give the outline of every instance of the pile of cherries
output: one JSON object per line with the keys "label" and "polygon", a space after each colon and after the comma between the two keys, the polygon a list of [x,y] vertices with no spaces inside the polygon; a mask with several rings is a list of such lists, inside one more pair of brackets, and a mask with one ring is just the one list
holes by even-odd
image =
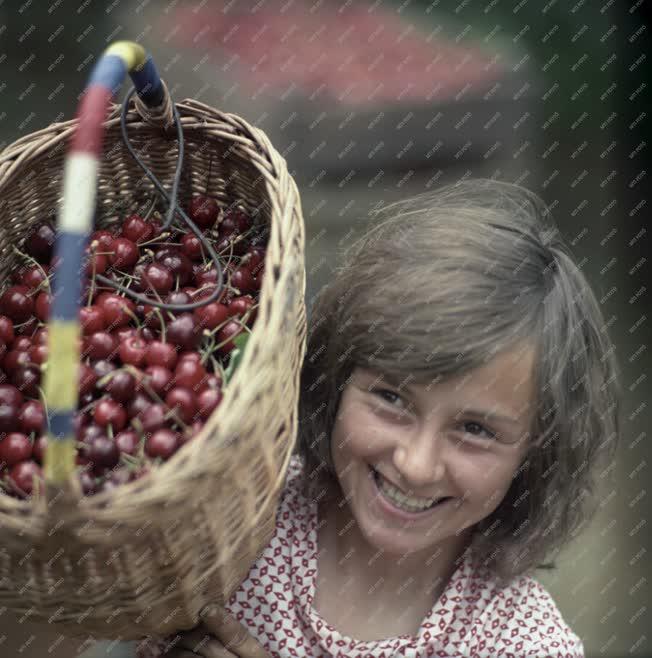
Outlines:
{"label": "pile of cherries", "polygon": [[[105,491],[143,476],[155,464],[168,459],[185,443],[192,440],[221,402],[228,366],[239,335],[249,332],[256,318],[257,302],[264,272],[265,236],[241,208],[220,209],[213,198],[202,195],[193,197],[186,212],[218,254],[225,285],[218,299],[189,311],[174,311],[135,301],[119,290],[96,279],[99,274],[126,288],[170,305],[189,304],[210,296],[218,285],[218,272],[198,237],[185,226],[174,223],[164,232],[159,212],[127,216],[120,226],[95,231],[89,238],[82,282],[82,299],[79,313],[80,329],[79,403],[75,417],[78,475],[84,495]],[[51,298],[51,277],[57,273],[52,251],[56,236],[54,228],[47,221],[34,227],[19,250],[23,265],[13,273],[13,281],[0,295],[0,486],[4,494],[22,498],[33,495],[41,480],[48,419],[41,386],[43,373],[48,366],[48,321]]]}

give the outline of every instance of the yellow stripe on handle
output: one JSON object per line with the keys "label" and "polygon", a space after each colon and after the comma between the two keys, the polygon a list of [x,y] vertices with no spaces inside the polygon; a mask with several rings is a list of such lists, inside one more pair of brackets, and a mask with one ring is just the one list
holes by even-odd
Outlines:
{"label": "yellow stripe on handle", "polygon": [[104,55],[116,55],[123,59],[129,71],[140,69],[145,63],[147,58],[146,53],[143,47],[134,42],[128,41],[117,41],[107,48]]}
{"label": "yellow stripe on handle", "polygon": [[63,485],[74,471],[76,467],[76,440],[74,436],[68,436],[62,439],[54,439],[49,436],[44,458],[44,473],[46,481],[58,485]]}
{"label": "yellow stripe on handle", "polygon": [[79,355],[78,339],[80,334],[80,327],[78,321],[71,321],[67,322],[54,319],[48,324],[48,351],[49,357],[44,380],[44,392],[50,411],[62,411],[75,410],[78,397]]}

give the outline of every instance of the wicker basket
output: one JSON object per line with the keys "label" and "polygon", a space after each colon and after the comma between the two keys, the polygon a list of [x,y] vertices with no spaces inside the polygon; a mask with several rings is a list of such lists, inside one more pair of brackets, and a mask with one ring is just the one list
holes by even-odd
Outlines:
{"label": "wicker basket", "polygon": [[[277,504],[296,436],[299,374],[305,348],[305,306],[304,228],[298,192],[283,160],[262,132],[238,118],[189,99],[176,105],[184,127],[186,155],[179,199],[207,190],[223,207],[239,201],[269,238],[258,314],[243,359],[225,390],[222,402],[196,438],[184,446],[174,457],[143,478],[112,491],[78,499],[22,501],[0,494],[0,521],[3,537],[0,553],[0,605],[58,625],[64,634],[136,639],[148,633],[165,634],[196,625],[199,611],[209,602],[226,603],[273,534]],[[0,285],[4,286],[17,262],[10,245],[18,245],[30,226],[54,214],[60,200],[63,165],[68,143],[77,121],[54,124],[19,140],[0,153]],[[105,227],[119,221],[136,189],[153,189],[125,148],[120,135],[119,106],[114,106],[105,123],[105,144],[99,176],[96,226]],[[174,128],[164,128],[165,117],[147,116],[141,105],[131,102],[127,127],[134,147],[168,190],[174,174],[177,150]]]}

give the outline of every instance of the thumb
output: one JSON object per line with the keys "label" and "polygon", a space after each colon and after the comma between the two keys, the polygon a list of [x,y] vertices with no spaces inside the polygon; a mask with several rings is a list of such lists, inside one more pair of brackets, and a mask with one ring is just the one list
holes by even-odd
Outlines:
{"label": "thumb", "polygon": [[240,658],[270,658],[270,654],[265,649],[232,614],[222,607],[217,605],[209,605],[200,612],[200,619],[209,632],[219,639],[226,648]]}

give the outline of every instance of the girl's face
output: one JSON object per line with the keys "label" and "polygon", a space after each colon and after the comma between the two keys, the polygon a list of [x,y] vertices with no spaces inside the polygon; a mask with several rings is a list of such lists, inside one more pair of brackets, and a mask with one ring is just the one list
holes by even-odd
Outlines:
{"label": "girl's face", "polygon": [[[529,348],[502,353],[474,372],[428,386],[391,384],[376,371],[357,368],[343,392],[331,440],[332,457],[342,491],[363,536],[375,549],[398,555],[424,550],[457,536],[492,513],[504,497],[527,451],[528,430],[532,419],[535,395],[532,377],[535,353]],[[449,497],[442,502],[426,507],[439,497]]]}

